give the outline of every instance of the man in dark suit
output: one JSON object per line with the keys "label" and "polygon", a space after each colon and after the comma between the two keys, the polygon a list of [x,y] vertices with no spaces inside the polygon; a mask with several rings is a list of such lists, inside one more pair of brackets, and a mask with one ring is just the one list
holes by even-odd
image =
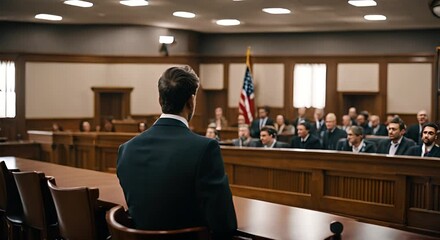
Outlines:
{"label": "man in dark suit", "polygon": [[325,122],[327,131],[324,131],[323,140],[323,149],[332,150],[336,150],[337,144],[339,140],[343,138],[345,139],[347,136],[347,132],[338,128],[337,129],[337,124],[336,115],[333,113],[329,113],[326,115]]}
{"label": "man in dark suit", "polygon": [[346,151],[356,153],[376,153],[376,148],[375,143],[365,140],[364,141],[363,129],[362,127],[356,126],[352,126],[350,127],[349,127],[346,140],[340,144],[337,150]]}
{"label": "man in dark suit", "polygon": [[365,111],[361,111],[357,116],[356,121],[358,126],[361,126],[363,129],[364,135],[371,135],[372,133],[372,128],[368,125],[369,113]]}
{"label": "man in dark suit", "polygon": [[421,137],[423,144],[416,146],[411,147],[408,152],[408,155],[414,156],[429,157],[440,157],[440,147],[438,147],[435,143],[435,142],[437,138],[438,126],[434,123],[425,123],[422,128],[422,129]]}
{"label": "man in dark suit", "polygon": [[385,125],[381,124],[380,119],[378,115],[371,115],[370,117],[370,121],[372,130],[372,134],[370,135],[381,136],[387,136],[388,134],[388,133],[387,129]]}
{"label": "man in dark suit", "polygon": [[319,149],[323,148],[318,138],[310,133],[311,125],[307,122],[302,122],[298,124],[297,128],[298,136],[294,136],[291,141],[291,148],[314,149]]}
{"label": "man in dark suit", "polygon": [[266,107],[260,107],[258,110],[258,118],[253,120],[251,124],[251,136],[254,138],[259,138],[260,136],[260,129],[267,125],[274,126],[274,121],[271,119],[269,117],[270,110],[269,107],[265,106]]}
{"label": "man in dark suit", "polygon": [[[296,119],[294,119],[293,123],[292,121],[292,125],[296,128],[299,123],[304,122],[310,122],[306,117],[306,113],[307,109],[304,107],[299,107],[297,111],[298,115]],[[296,132],[295,135],[297,135]]]}
{"label": "man in dark suit", "polygon": [[228,182],[218,142],[215,140],[200,136],[190,131],[188,124],[193,115],[196,103],[196,96],[199,85],[199,79],[192,69],[187,67],[171,67],[163,73],[158,82],[159,100],[163,113],[152,127],[120,146],[117,164],[117,174],[127,202],[129,212],[137,228],[147,230],[168,230],[199,226],[207,226],[214,238],[223,239],[232,236],[237,227],[236,217]]}
{"label": "man in dark suit", "polygon": [[377,153],[392,155],[407,155],[409,148],[416,145],[414,141],[410,139],[403,136],[405,132],[405,123],[399,117],[395,117],[388,125],[388,132],[389,140],[384,140],[380,142],[378,146]]}
{"label": "man in dark suit", "polygon": [[260,140],[258,139],[251,138],[250,133],[249,127],[247,124],[243,124],[238,126],[238,136],[239,138],[233,140],[232,142],[234,146],[245,147],[257,147],[261,145]]}
{"label": "man in dark suit", "polygon": [[405,135],[406,137],[411,139],[417,143],[418,145],[422,144],[421,135],[422,129],[423,123],[424,125],[427,121],[428,123],[428,116],[426,111],[424,110],[422,110],[417,113],[417,119],[418,123],[410,126],[408,128]]}
{"label": "man in dark suit", "polygon": [[277,133],[276,129],[272,126],[266,126],[262,128],[260,132],[260,140],[262,145],[261,146],[265,148],[288,148],[289,146],[289,144],[275,140],[277,139]]}
{"label": "man in dark suit", "polygon": [[311,128],[311,129],[310,133],[315,135],[321,142],[325,131],[327,130],[325,123],[324,114],[324,109],[318,108],[316,108],[314,112],[314,117],[315,121]]}

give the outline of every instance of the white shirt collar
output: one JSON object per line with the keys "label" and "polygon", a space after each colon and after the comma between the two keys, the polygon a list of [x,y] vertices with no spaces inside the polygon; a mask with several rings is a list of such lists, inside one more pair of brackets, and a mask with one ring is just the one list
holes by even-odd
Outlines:
{"label": "white shirt collar", "polygon": [[186,125],[185,126],[189,128],[189,126],[188,121],[184,118],[178,115],[172,114],[168,114],[162,113],[164,114],[161,114],[160,118],[169,118],[181,121],[181,122]]}
{"label": "white shirt collar", "polygon": [[303,142],[306,142],[310,135],[309,133],[305,138],[301,138],[302,143]]}
{"label": "white shirt collar", "polygon": [[265,145],[265,148],[273,148],[276,142],[275,138],[273,142],[270,146]]}

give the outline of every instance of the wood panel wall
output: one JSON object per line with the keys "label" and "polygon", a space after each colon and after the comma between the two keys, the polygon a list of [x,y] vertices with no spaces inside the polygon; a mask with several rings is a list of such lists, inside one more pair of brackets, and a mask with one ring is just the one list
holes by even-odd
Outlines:
{"label": "wood panel wall", "polygon": [[[411,54],[413,55],[385,56],[381,55],[367,56],[252,56],[252,63],[279,63],[284,64],[285,73],[284,90],[284,108],[271,108],[271,117],[274,118],[278,114],[284,114],[286,119],[293,120],[296,116],[296,109],[292,108],[293,94],[292,89],[293,68],[296,63],[327,63],[327,83],[326,112],[334,112],[338,117],[338,122],[350,105],[359,105],[358,110],[365,109],[380,116],[382,120],[385,120],[387,105],[386,101],[387,85],[387,63],[434,63],[434,55]],[[192,122],[192,127],[199,132],[203,132],[214,114],[214,109],[218,106],[223,106],[225,115],[231,125],[236,124],[238,109],[234,107],[227,107],[228,97],[228,65],[232,63],[244,63],[246,57],[242,56],[238,57],[234,56],[228,57],[202,56],[142,57],[118,57],[94,56],[35,54],[1,54],[0,58],[16,61],[16,70],[17,116],[13,119],[0,119],[0,136],[4,136],[12,140],[26,138],[26,130],[38,129],[47,130],[48,126],[42,126],[37,123],[40,119],[25,119],[25,62],[64,62],[87,63],[163,63],[188,64],[198,72],[199,64],[204,63],[217,63],[224,64],[224,89],[218,90],[199,91],[195,118]],[[336,93],[337,63],[379,63],[380,67],[379,79],[380,89],[379,93]],[[73,122],[78,122],[81,116],[75,119],[64,119],[67,128],[77,129]],[[415,115],[404,116],[408,125],[416,122]],[[313,119],[313,110],[309,109],[307,114],[309,119]],[[433,94],[433,102],[439,98]],[[438,110],[432,109],[433,114]],[[436,104],[432,104],[434,109]]]}

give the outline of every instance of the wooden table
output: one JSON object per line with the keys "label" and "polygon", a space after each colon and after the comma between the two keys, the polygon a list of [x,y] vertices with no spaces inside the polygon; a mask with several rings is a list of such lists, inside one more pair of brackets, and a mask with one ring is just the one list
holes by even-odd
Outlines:
{"label": "wooden table", "polygon": [[[333,221],[340,221],[344,226],[344,230],[341,238],[353,240],[360,239],[394,239],[398,240],[413,239],[440,239],[433,237],[412,233],[390,228],[355,221],[352,219],[331,214],[261,201],[238,197],[234,197],[234,203],[237,214],[239,229],[242,232],[251,235],[255,239],[269,238],[270,239],[299,239],[303,240],[326,239],[332,235],[329,228],[329,224]],[[97,187],[100,189],[100,199],[106,201],[116,203],[126,207],[125,200],[117,178],[115,174],[106,173],[58,165],[50,163],[12,157],[0,157],[0,161],[5,161],[9,169],[19,169],[22,171],[32,171],[30,170],[42,171],[49,175],[54,176],[58,185],[64,187],[82,186]]]}

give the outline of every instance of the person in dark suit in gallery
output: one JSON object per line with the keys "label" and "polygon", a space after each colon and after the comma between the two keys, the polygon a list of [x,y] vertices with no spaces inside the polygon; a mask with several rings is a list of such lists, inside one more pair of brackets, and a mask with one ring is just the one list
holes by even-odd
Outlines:
{"label": "person in dark suit in gallery", "polygon": [[258,118],[253,120],[251,124],[251,136],[254,138],[259,138],[260,136],[260,129],[267,125],[273,126],[274,125],[274,121],[268,117],[270,112],[269,107],[265,106],[266,107],[259,107],[258,110]]}
{"label": "person in dark suit in gallery", "polygon": [[422,129],[423,123],[424,125],[427,121],[428,123],[428,117],[427,112],[426,110],[422,110],[417,113],[417,119],[418,123],[410,126],[408,128],[405,135],[406,137],[411,139],[417,143],[418,144],[422,144],[421,135]]}
{"label": "person in dark suit in gallery", "polygon": [[352,126],[348,128],[347,137],[348,138],[344,141],[340,141],[340,146],[339,144],[337,150],[344,151],[346,151],[356,153],[376,153],[376,148],[375,143],[365,140],[364,141],[363,129],[362,127],[356,126]]}
{"label": "person in dark suit in gallery", "polygon": [[357,116],[356,121],[357,125],[362,127],[364,132],[364,135],[371,135],[372,133],[372,128],[368,125],[369,117],[369,113],[365,111],[361,111]]}
{"label": "person in dark suit in gallery", "polygon": [[324,131],[324,134],[322,139],[323,143],[322,145],[323,149],[332,150],[336,150],[337,144],[340,139],[345,139],[347,136],[347,132],[338,128],[337,129],[337,124],[336,115],[333,113],[328,113],[326,116],[325,121],[326,127],[326,131]]}
{"label": "person in dark suit in gallery", "polygon": [[237,226],[236,216],[231,194],[218,141],[201,136],[190,131],[188,124],[192,117],[195,109],[197,90],[199,86],[199,78],[189,66],[183,67],[171,67],[164,72],[158,81],[159,101],[163,113],[157,121],[148,129],[120,146],[118,154],[117,167],[117,174],[126,199],[129,213],[138,229],[151,230],[168,230],[199,226],[207,226],[214,239],[221,239],[230,238],[236,230]]}
{"label": "person in dark suit in gallery", "polygon": [[343,115],[342,118],[342,122],[341,126],[338,127],[346,132],[348,132],[349,128],[352,126],[352,122],[350,116],[348,115]]}
{"label": "person in dark suit in gallery", "polygon": [[408,138],[404,137],[405,129],[406,129],[405,124],[400,118],[395,118],[389,122],[388,127],[388,135],[389,139],[379,142],[378,146],[377,153],[392,155],[407,155],[409,148],[416,145],[414,141]]}
{"label": "person in dark suit in gallery", "polygon": [[347,114],[348,115],[350,116],[351,122],[352,124],[350,125],[357,125],[356,118],[357,120],[357,109],[354,107],[350,107]]}
{"label": "person in dark suit in gallery", "polygon": [[314,112],[314,116],[315,122],[312,126],[313,126],[311,129],[311,133],[314,134],[322,141],[322,138],[324,133],[327,129],[325,124],[325,120],[324,118],[325,116],[324,109],[318,108],[316,108]]}
{"label": "person in dark suit in gallery", "polygon": [[260,132],[260,140],[263,148],[288,148],[289,146],[289,144],[275,140],[277,139],[277,133],[276,129],[272,126],[266,126],[262,128]]}
{"label": "person in dark suit in gallery", "polygon": [[387,129],[385,125],[381,124],[379,116],[375,115],[371,115],[370,117],[370,121],[372,130],[372,134],[370,135],[381,136],[387,136],[388,134],[388,133]]}
{"label": "person in dark suit in gallery", "polygon": [[297,114],[298,114],[297,118],[294,119],[292,123],[292,127],[293,126],[296,128],[297,125],[302,122],[311,122],[306,118],[306,114],[307,108],[303,107],[301,107],[297,109]]}
{"label": "person in dark suit in gallery", "polygon": [[425,123],[422,127],[422,131],[421,135],[422,143],[421,145],[414,146],[409,149],[408,154],[409,155],[413,156],[430,157],[440,157],[440,147],[435,144],[435,142],[437,139],[438,128],[437,124],[433,123]]}
{"label": "person in dark suit in gallery", "polygon": [[291,148],[312,149],[319,149],[323,148],[318,138],[312,134],[310,134],[311,125],[307,122],[302,122],[298,124],[297,129],[298,136],[294,136],[291,141]]}
{"label": "person in dark suit in gallery", "polygon": [[245,147],[256,147],[261,146],[260,140],[258,139],[251,138],[250,133],[249,127],[247,124],[243,124],[238,127],[238,138],[233,140],[232,142],[234,146]]}

